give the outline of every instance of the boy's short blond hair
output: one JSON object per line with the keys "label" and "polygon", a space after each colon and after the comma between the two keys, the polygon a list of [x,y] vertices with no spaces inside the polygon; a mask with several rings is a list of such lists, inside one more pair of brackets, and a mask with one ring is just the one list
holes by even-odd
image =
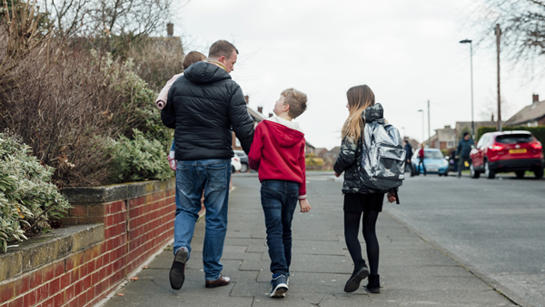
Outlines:
{"label": "boy's short blond hair", "polygon": [[297,118],[299,116],[306,110],[307,104],[307,95],[300,91],[293,88],[289,88],[283,91],[282,91],[281,95],[285,98],[284,103],[289,105],[288,115],[293,119]]}

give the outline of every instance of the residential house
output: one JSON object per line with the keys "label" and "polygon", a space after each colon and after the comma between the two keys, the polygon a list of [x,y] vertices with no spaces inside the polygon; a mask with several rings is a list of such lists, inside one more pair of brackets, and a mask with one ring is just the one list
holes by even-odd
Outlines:
{"label": "residential house", "polygon": [[545,100],[539,101],[539,94],[532,94],[532,103],[526,106],[510,118],[505,122],[505,126],[526,126],[530,127],[539,126],[545,126]]}
{"label": "residential house", "polygon": [[449,124],[443,127],[445,128],[435,129],[435,135],[430,138],[429,143],[430,148],[437,148],[441,150],[444,150],[456,147],[456,129],[452,128]]}

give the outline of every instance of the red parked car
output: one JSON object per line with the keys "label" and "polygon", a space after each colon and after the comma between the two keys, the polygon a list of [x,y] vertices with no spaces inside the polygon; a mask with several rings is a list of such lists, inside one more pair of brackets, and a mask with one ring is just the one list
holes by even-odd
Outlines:
{"label": "red parked car", "polygon": [[542,145],[529,131],[504,131],[485,133],[480,139],[476,147],[473,148],[470,154],[471,161],[470,172],[472,178],[479,178],[481,173],[488,178],[494,178],[496,173],[503,172],[515,172],[518,179],[522,178],[527,170],[534,172],[536,178],[542,178],[544,169],[544,157],[542,149]]}

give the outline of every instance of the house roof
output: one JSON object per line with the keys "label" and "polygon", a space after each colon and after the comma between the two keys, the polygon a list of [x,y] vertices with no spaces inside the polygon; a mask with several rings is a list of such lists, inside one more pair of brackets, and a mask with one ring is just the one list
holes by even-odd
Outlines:
{"label": "house roof", "polygon": [[505,125],[510,126],[527,123],[527,122],[539,119],[545,116],[545,100],[533,103],[525,107],[510,118],[506,121]]}

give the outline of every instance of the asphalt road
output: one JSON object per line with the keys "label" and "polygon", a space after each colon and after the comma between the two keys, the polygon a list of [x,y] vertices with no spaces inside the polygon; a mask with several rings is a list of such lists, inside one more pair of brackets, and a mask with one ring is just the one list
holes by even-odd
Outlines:
{"label": "asphalt road", "polygon": [[401,206],[387,206],[387,211],[417,231],[424,238],[440,246],[477,274],[489,279],[491,283],[507,294],[516,296],[526,305],[545,306],[545,180],[519,179],[507,176],[494,179],[472,179],[466,176],[461,178],[430,175],[407,178],[400,191]]}

